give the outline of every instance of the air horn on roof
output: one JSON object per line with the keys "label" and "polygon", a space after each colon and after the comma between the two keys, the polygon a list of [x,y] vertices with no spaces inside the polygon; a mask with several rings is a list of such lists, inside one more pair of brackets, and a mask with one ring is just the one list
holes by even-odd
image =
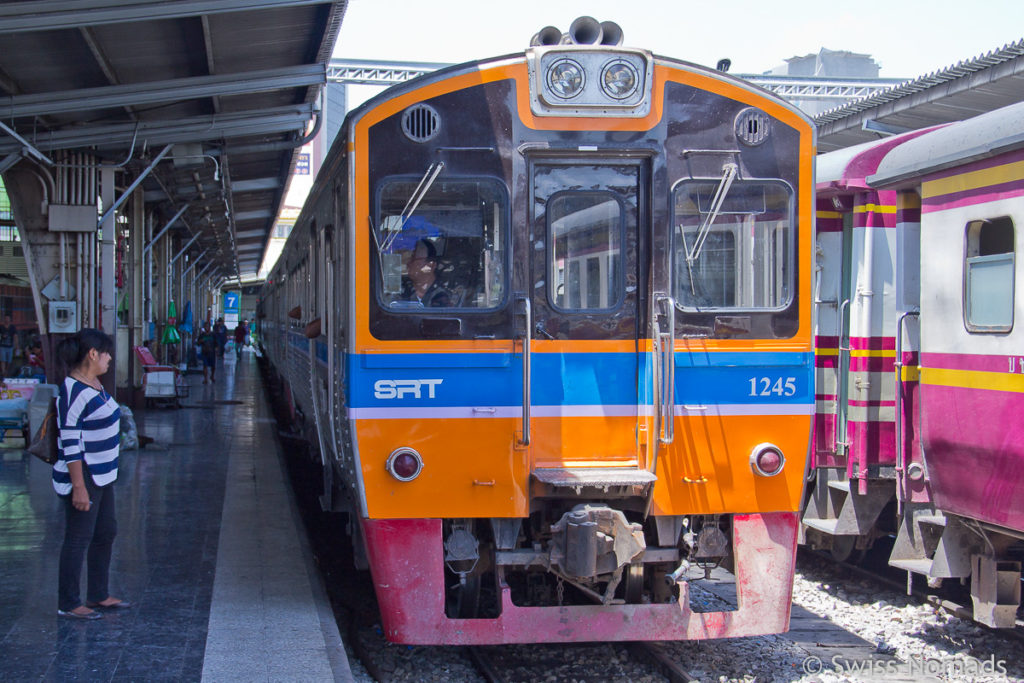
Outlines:
{"label": "air horn on roof", "polygon": [[623,33],[621,28],[617,23],[609,21],[599,22],[590,16],[581,16],[572,22],[567,33],[562,33],[556,27],[548,26],[541,29],[531,38],[530,46],[549,46],[561,44],[618,46],[623,43]]}

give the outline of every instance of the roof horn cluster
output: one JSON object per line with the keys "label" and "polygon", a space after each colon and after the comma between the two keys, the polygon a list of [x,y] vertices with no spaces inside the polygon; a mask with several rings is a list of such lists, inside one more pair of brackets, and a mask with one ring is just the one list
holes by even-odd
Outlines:
{"label": "roof horn cluster", "polygon": [[609,21],[599,22],[590,16],[581,16],[573,21],[568,32],[564,33],[554,26],[547,26],[538,31],[531,39],[530,46],[550,46],[562,44],[619,46],[623,41],[623,33],[621,27],[614,22]]}

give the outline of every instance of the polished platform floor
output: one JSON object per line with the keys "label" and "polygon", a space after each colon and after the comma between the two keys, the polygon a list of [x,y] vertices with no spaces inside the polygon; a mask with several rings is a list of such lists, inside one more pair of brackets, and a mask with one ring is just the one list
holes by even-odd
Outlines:
{"label": "polished platform floor", "polygon": [[134,412],[139,432],[156,440],[144,449],[122,452],[117,488],[118,531],[111,572],[111,594],[134,602],[133,608],[89,622],[58,617],[56,610],[57,564],[64,526],[63,511],[50,483],[50,467],[16,449],[0,450],[0,681],[95,681],[343,681],[352,678],[345,651],[311,556],[280,462],[274,422],[263,395],[254,356],[248,350],[237,363],[232,356],[219,362],[217,383],[203,386],[201,376],[190,375],[191,393],[180,409],[156,408]]}

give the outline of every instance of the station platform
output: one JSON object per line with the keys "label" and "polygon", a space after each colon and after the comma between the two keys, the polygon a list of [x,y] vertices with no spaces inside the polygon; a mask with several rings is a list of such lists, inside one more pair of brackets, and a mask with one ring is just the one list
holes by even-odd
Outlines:
{"label": "station platform", "polygon": [[122,451],[117,486],[118,531],[111,568],[111,594],[132,601],[133,607],[91,622],[58,617],[56,600],[58,560],[65,515],[50,482],[50,467],[17,449],[0,450],[0,653],[0,680],[348,681],[352,677],[343,643],[313,559],[281,462],[275,424],[263,393],[253,352],[246,351],[238,362],[232,356],[218,361],[217,383],[203,385],[201,376],[189,375],[190,393],[180,409],[160,408],[134,411],[139,432],[156,440],[144,449]]}

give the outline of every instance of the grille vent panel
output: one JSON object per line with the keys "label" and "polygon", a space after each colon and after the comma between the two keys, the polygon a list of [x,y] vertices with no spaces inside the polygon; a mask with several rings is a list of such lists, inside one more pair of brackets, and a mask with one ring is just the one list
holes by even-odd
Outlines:
{"label": "grille vent panel", "polygon": [[416,104],[405,110],[402,119],[402,130],[410,140],[421,143],[426,142],[435,137],[439,130],[441,121],[440,116],[434,108],[426,104]]}
{"label": "grille vent panel", "polygon": [[771,119],[766,113],[754,108],[746,108],[738,114],[735,121],[735,130],[737,138],[742,142],[751,146],[761,145],[771,134]]}

